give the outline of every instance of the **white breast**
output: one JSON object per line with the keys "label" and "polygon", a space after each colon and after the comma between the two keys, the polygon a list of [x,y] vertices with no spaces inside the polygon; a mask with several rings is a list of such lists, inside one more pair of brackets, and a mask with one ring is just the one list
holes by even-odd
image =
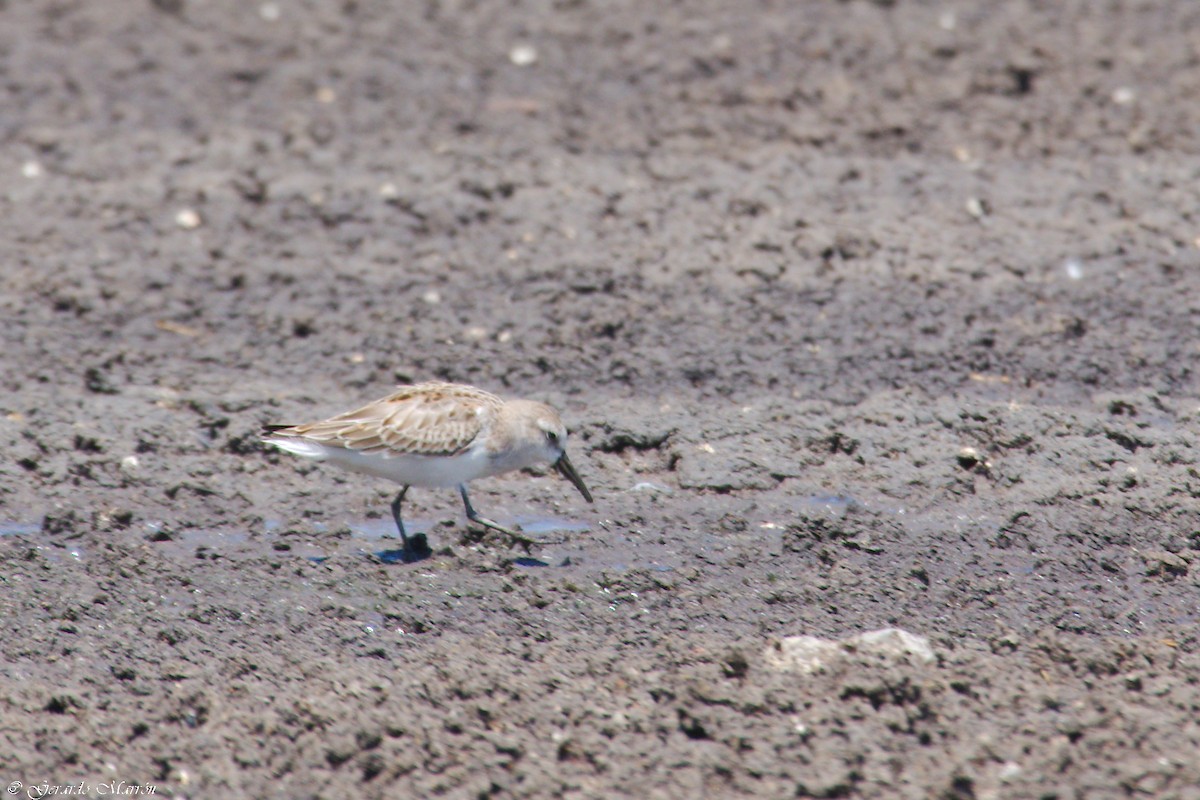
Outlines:
{"label": "white breast", "polygon": [[455,456],[433,456],[373,453],[363,453],[297,438],[270,439],[270,443],[288,452],[307,458],[331,463],[348,470],[387,479],[399,484],[428,488],[452,487],[493,473],[492,464],[483,448],[473,448]]}

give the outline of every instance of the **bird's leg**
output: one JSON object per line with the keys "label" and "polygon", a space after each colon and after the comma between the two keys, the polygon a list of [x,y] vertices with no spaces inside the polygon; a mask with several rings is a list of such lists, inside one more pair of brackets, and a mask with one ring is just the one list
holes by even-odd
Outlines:
{"label": "bird's leg", "polygon": [[537,540],[531,539],[502,526],[497,523],[478,514],[471,504],[467,491],[466,483],[458,485],[463,501],[467,518],[471,521],[506,535],[516,541],[525,545],[546,544]]}
{"label": "bird's leg", "polygon": [[407,551],[409,547],[408,542],[408,538],[402,521],[401,510],[401,504],[410,486],[402,486],[402,488],[393,501],[391,505],[392,514],[402,540],[404,549]]}
{"label": "bird's leg", "polygon": [[391,504],[392,514],[403,543],[404,561],[408,563],[429,557],[430,552],[423,534],[416,537],[416,544],[410,543],[401,516],[401,505],[410,486],[404,485]]}

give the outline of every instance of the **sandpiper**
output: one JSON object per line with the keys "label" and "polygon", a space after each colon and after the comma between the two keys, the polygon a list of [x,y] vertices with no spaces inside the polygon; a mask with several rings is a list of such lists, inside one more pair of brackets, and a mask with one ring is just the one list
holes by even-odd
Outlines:
{"label": "sandpiper", "polygon": [[535,542],[476,513],[469,499],[467,485],[471,480],[548,462],[570,481],[590,504],[594,499],[566,455],[567,431],[557,411],[545,404],[528,400],[505,400],[473,386],[436,382],[404,386],[387,397],[320,422],[297,425],[268,425],[262,440],[288,452],[317,461],[327,461],[350,470],[394,481],[402,486],[390,507],[404,546],[405,562],[428,557],[428,546],[413,547],[401,518],[401,503],[411,486],[434,488],[458,487],[469,520],[528,544]]}

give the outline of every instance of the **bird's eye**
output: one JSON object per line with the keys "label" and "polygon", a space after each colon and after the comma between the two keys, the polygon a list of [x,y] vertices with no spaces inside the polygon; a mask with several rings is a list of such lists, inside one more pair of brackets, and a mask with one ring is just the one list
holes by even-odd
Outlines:
{"label": "bird's eye", "polygon": [[558,434],[553,431],[546,431],[546,435],[548,440],[551,444],[556,444],[559,440]]}

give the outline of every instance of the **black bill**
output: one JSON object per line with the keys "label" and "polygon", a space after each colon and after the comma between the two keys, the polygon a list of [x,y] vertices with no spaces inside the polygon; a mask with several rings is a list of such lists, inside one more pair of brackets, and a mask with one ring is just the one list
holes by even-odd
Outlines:
{"label": "black bill", "polygon": [[570,462],[565,452],[554,465],[558,472],[570,481],[580,492],[588,503],[593,503],[593,498],[589,491],[582,480],[579,476]]}

